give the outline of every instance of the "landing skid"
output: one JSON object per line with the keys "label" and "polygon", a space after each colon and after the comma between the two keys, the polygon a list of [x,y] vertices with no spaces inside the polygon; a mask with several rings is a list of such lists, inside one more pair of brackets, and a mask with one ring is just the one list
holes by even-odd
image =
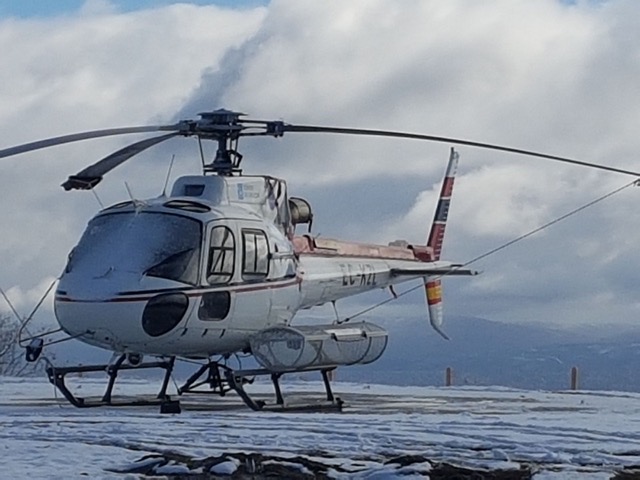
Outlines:
{"label": "landing skid", "polygon": [[[108,364],[56,368],[51,366],[47,368],[47,374],[50,382],[57,387],[66,399],[73,405],[79,408],[88,408],[104,406],[140,406],[159,405],[161,413],[180,413],[180,402],[173,399],[166,393],[176,358],[154,362],[146,362],[136,366],[125,363],[126,355],[121,355],[114,364]],[[281,372],[275,372],[265,369],[234,370],[214,361],[201,366],[178,390],[178,395],[193,394],[208,394],[223,397],[230,392],[235,392],[249,408],[255,411],[265,410],[274,411],[341,411],[344,402],[333,394],[328,374],[336,367],[324,368],[320,370],[324,384],[326,396],[324,400],[306,403],[292,403],[285,401],[280,382],[281,377],[288,373],[300,373],[300,370]],[[159,368],[165,371],[160,392],[153,398],[138,398],[131,400],[114,399],[113,390],[119,371]],[[66,385],[65,378],[68,374],[82,374],[94,372],[107,372],[108,380],[106,391],[100,399],[89,399],[76,396]],[[275,401],[270,403],[263,400],[255,400],[245,389],[245,385],[253,383],[255,377],[269,375],[275,391]]]}

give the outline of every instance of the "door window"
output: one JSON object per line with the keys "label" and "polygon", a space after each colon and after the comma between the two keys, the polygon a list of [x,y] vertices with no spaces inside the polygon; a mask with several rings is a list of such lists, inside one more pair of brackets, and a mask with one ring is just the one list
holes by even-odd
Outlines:
{"label": "door window", "polygon": [[210,284],[224,284],[229,282],[233,276],[235,259],[235,242],[233,234],[231,230],[224,226],[216,226],[211,230],[207,272],[207,282]]}
{"label": "door window", "polygon": [[266,278],[269,272],[269,252],[268,241],[265,233],[261,230],[247,229],[242,229],[243,243],[243,266],[242,275],[244,280],[254,281],[258,281]]}

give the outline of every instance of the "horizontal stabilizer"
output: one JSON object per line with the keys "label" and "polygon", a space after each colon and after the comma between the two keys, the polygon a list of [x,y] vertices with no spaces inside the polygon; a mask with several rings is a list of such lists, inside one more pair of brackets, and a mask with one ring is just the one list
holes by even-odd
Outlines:
{"label": "horizontal stabilizer", "polygon": [[458,276],[463,275],[467,276],[472,275],[476,275],[479,273],[473,270],[462,268],[462,264],[454,264],[447,266],[435,266],[429,267],[427,263],[419,263],[415,267],[391,268],[391,274],[397,276],[403,275],[414,276]]}

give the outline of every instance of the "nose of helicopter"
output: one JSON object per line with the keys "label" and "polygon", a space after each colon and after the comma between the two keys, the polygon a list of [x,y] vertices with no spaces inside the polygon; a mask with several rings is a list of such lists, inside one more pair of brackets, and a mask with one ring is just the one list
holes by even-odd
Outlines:
{"label": "nose of helicopter", "polygon": [[[119,274],[118,278],[108,279],[104,278],[80,285],[65,281],[62,277],[55,298],[55,314],[60,325],[68,334],[93,345],[115,351],[149,352],[155,344],[166,341],[170,334],[179,330],[178,326],[182,323],[189,308],[189,298],[183,293],[176,290],[174,284],[172,291],[167,291],[167,284],[160,288],[150,288],[140,289],[139,277],[133,279]],[[132,287],[134,282],[136,288],[127,289],[117,292],[111,287],[117,285],[120,289],[127,284]]]}

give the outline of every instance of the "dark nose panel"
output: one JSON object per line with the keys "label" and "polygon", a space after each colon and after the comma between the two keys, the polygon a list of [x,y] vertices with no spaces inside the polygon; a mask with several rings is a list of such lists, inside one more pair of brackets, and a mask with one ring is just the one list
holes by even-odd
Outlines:
{"label": "dark nose panel", "polygon": [[143,312],[142,321],[142,327],[147,334],[153,337],[157,337],[166,334],[175,328],[181,321],[188,307],[188,300],[187,296],[181,293],[174,293],[170,294],[161,294],[150,299]]}

